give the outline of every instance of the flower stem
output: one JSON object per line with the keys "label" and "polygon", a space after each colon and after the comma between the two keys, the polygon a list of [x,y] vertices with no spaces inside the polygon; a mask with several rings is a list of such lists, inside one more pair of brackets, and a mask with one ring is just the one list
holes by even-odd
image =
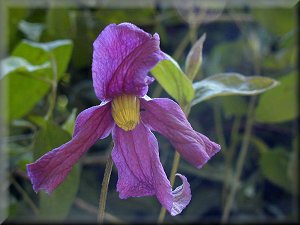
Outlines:
{"label": "flower stem", "polygon": [[253,122],[254,121],[253,114],[255,107],[256,97],[254,96],[255,97],[251,97],[249,105],[245,131],[242,143],[241,150],[239,154],[237,163],[236,172],[233,178],[233,181],[230,192],[225,205],[222,216],[221,221],[222,224],[227,223],[229,216],[233,203],[238,186],[240,178],[242,172],[246,157],[250,141]]}
{"label": "flower stem", "polygon": [[[176,60],[178,60],[182,54],[184,50],[190,41],[191,41],[192,44],[196,41],[195,36],[196,38],[197,27],[199,26],[196,26],[191,29],[190,30],[181,42],[174,53],[173,58]],[[171,173],[169,178],[171,186],[173,186],[175,182],[175,179],[177,171],[179,166],[180,160],[180,155],[176,150],[175,153],[173,161]],[[166,209],[162,207],[161,208],[158,219],[158,223],[162,223],[164,221],[166,213]],[[191,108],[191,102],[184,105],[180,105],[182,109],[186,116],[187,117],[190,112]],[[192,77],[191,82],[193,82],[193,78]]]}
{"label": "flower stem", "polygon": [[111,154],[109,154],[106,164],[102,185],[99,201],[99,210],[97,220],[100,223],[98,224],[103,224],[104,220],[105,213],[106,201],[107,196],[108,188],[109,183],[113,165]]}
{"label": "flower stem", "polygon": [[226,150],[226,154],[224,154],[225,160],[225,177],[223,189],[222,194],[222,199],[225,205],[225,201],[227,196],[228,190],[232,181],[233,174],[232,165],[232,160],[234,155],[237,148],[237,145],[239,142],[237,137],[241,122],[241,118],[240,116],[236,116],[233,122],[232,129],[230,135],[230,144]]}

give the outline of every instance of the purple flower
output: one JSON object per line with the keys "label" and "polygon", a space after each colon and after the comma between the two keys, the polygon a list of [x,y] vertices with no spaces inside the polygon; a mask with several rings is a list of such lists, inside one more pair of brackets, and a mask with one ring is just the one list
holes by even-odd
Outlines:
{"label": "purple flower", "polygon": [[151,130],[158,132],[167,138],[181,155],[186,160],[199,169],[216,153],[220,150],[220,146],[198,132],[194,131],[178,104],[169,99],[163,98],[150,99],[146,94],[148,90],[148,86],[154,79],[146,75],[150,69],[166,57],[159,47],[159,34],[150,35],[132,24],[124,23],[118,25],[112,24],[106,27],[94,42],[94,47],[92,68],[93,84],[96,95],[102,102],[100,105],[89,108],[81,112],[76,119],[73,137],[70,141],[44,155],[34,163],[27,165],[27,171],[35,192],[42,189],[50,193],[63,182],[72,167],[97,140],[105,138],[111,133],[114,143],[112,158],[118,170],[118,177],[117,188],[120,198],[137,197],[155,195],[159,201],[173,216],[179,214],[191,200],[191,193],[189,184],[185,176],[177,174],[184,183],[173,191],[159,158],[158,143]]}

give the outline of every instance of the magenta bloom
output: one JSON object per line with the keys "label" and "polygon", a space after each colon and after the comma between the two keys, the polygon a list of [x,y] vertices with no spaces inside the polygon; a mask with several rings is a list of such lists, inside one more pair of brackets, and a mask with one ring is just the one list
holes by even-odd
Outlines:
{"label": "magenta bloom", "polygon": [[117,188],[120,198],[137,197],[155,195],[159,201],[173,216],[179,214],[191,200],[191,193],[189,184],[185,176],[177,174],[184,183],[173,191],[165,173],[159,158],[158,143],[151,130],[156,131],[168,138],[172,144],[182,157],[196,167],[200,168],[216,153],[220,150],[220,146],[198,132],[194,131],[178,104],[169,99],[163,98],[151,99],[147,96],[148,86],[154,79],[146,75],[150,69],[156,65],[159,61],[165,59],[165,54],[159,49],[159,37],[157,33],[152,36],[132,24],[124,23],[118,25],[112,24],[106,27],[94,42],[93,61],[92,65],[93,83],[96,95],[102,102],[100,105],[89,108],[80,113],[77,118],[72,139],[68,142],[44,155],[34,163],[27,165],[27,171],[35,192],[42,189],[50,193],[63,182],[72,167],[97,140],[105,138],[111,133],[114,143],[112,158],[118,170],[118,177]]}

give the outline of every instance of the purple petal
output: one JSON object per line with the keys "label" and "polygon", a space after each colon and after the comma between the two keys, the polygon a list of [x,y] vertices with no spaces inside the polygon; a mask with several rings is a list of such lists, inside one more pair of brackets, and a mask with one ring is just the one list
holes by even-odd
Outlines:
{"label": "purple petal", "polygon": [[130,197],[135,197],[155,195],[163,206],[173,215],[176,215],[182,211],[190,201],[191,199],[190,187],[185,177],[181,175],[179,175],[184,184],[173,191],[165,173],[159,158],[158,145],[157,140],[150,130],[141,123],[136,126],[134,130],[126,132],[116,126],[115,127],[112,134],[115,145],[111,155],[118,170],[118,175],[117,190],[119,193],[120,198],[124,199]]}
{"label": "purple petal", "polygon": [[215,154],[220,150],[220,145],[213,142],[208,138],[202,134],[195,131],[191,126],[183,112],[177,103],[169,99],[163,98],[159,98],[151,100],[140,99],[141,107],[141,117],[142,121],[146,124],[152,129],[160,133],[169,139],[169,140],[180,154],[189,162],[198,168],[200,168]]}
{"label": "purple petal", "polygon": [[154,79],[147,76],[147,72],[161,60],[165,58],[165,55],[160,51],[159,44],[159,37],[157,33],[152,36],[134,25],[129,23],[123,23],[118,25],[112,24],[106,27],[97,38],[94,43],[93,61],[92,65],[93,83],[96,95],[100,100],[110,100],[121,94],[131,94],[142,97],[148,92],[148,86]]}
{"label": "purple petal", "polygon": [[31,164],[27,164],[27,172],[33,186],[34,191],[45,190],[49,195],[58,185],[62,183],[72,168],[72,167],[80,158],[98,139],[107,137],[111,131],[114,124],[110,110],[110,104],[105,105],[97,106],[89,108],[80,113],[77,117],[73,136],[72,140],[49,152],[44,155],[35,162]]}
{"label": "purple petal", "polygon": [[186,177],[178,173],[176,175],[180,177],[182,181],[183,184],[177,187],[172,193],[174,197],[174,201],[173,206],[171,210],[171,215],[174,216],[180,213],[181,213],[182,209],[184,209],[189,203],[191,199],[191,193],[190,186],[188,182]]}

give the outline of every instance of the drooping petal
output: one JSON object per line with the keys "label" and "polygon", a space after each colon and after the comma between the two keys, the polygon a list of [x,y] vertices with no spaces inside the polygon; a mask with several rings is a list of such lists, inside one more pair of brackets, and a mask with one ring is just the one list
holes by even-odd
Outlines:
{"label": "drooping petal", "polygon": [[182,211],[190,201],[191,197],[190,187],[185,177],[179,174],[183,184],[173,191],[165,173],[159,158],[158,145],[157,140],[150,130],[142,123],[138,124],[134,130],[126,132],[115,125],[112,135],[115,144],[112,153],[113,160],[118,170],[118,175],[117,190],[119,193],[120,198],[124,199],[130,197],[135,197],[155,195],[163,206],[173,215],[176,215]]}
{"label": "drooping petal", "polygon": [[80,158],[98,139],[107,137],[111,131],[114,124],[110,110],[110,104],[106,104],[89,108],[79,114],[76,120],[73,138],[68,142],[40,157],[36,162],[27,165],[27,172],[33,186],[34,191],[45,190],[49,195],[58,185],[62,183],[72,168],[72,167]]}
{"label": "drooping petal", "polygon": [[191,199],[191,193],[190,186],[188,182],[186,177],[178,173],[176,175],[180,177],[182,181],[182,185],[179,186],[173,191],[172,192],[174,199],[173,207],[172,207],[171,211],[171,215],[174,216],[180,213],[181,213],[182,209],[184,209],[189,203]]}
{"label": "drooping petal", "polygon": [[140,99],[141,107],[141,118],[144,123],[152,129],[160,133],[164,136],[169,139],[169,140],[180,154],[189,162],[198,168],[200,168],[215,154],[220,150],[220,145],[215,143],[205,136],[195,131],[191,126],[183,112],[177,103],[169,99],[164,98],[150,99],[144,99]]}
{"label": "drooping petal", "polygon": [[100,100],[112,100],[112,98],[121,94],[130,94],[142,97],[148,92],[148,86],[154,79],[147,76],[147,74],[152,67],[161,60],[167,57],[160,51],[159,44],[159,38],[158,34],[150,35],[134,25],[129,23],[122,23],[118,25],[114,24],[109,25],[102,31],[93,44],[94,48],[92,65],[93,83],[96,95]]}

